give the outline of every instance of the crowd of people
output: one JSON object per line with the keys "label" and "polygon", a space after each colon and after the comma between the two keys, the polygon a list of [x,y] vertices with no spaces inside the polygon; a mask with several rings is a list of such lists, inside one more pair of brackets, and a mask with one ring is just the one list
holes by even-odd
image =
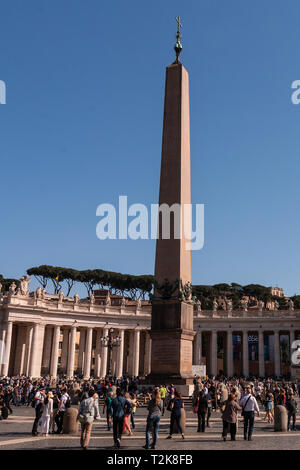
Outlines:
{"label": "crowd of people", "polygon": [[[0,377],[0,419],[7,419],[13,411],[12,407],[31,406],[36,410],[32,430],[32,436],[42,435],[46,437],[50,433],[63,434],[64,413],[74,403],[79,404],[77,419],[81,426],[80,444],[83,450],[88,448],[94,420],[100,419],[100,398],[103,403],[102,412],[108,431],[113,430],[114,446],[119,449],[123,433],[132,436],[135,428],[135,415],[137,407],[143,405],[147,407],[147,414],[145,434],[146,438],[145,449],[155,449],[157,443],[160,421],[166,410],[170,411],[170,430],[167,438],[171,440],[175,430],[181,434],[183,440],[185,437],[181,419],[184,401],[180,393],[173,384],[156,386],[151,388],[140,385],[138,377],[107,378],[103,380],[84,380],[80,377],[69,380],[63,377],[54,380],[48,376],[35,381],[28,377]],[[202,433],[211,426],[210,419],[213,411],[219,411],[223,424],[222,438],[225,442],[229,431],[232,440],[236,439],[239,412],[243,418],[244,439],[251,441],[254,427],[255,415],[260,413],[259,405],[266,412],[263,421],[274,422],[274,408],[278,405],[286,406],[288,418],[288,430],[296,430],[297,401],[295,397],[300,395],[300,383],[277,382],[270,378],[262,380],[254,379],[250,382],[243,378],[229,379],[225,377],[200,379],[195,376],[192,400],[192,408],[198,419],[197,432]]]}

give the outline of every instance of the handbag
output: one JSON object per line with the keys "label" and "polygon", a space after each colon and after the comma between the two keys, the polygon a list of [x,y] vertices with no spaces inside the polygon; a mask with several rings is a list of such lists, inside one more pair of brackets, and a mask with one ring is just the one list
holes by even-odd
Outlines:
{"label": "handbag", "polygon": [[83,414],[79,414],[78,417],[78,419],[81,424],[85,424],[87,421],[87,416]]}
{"label": "handbag", "polygon": [[251,397],[251,396],[250,394],[245,404],[242,409],[241,416],[243,416],[244,418],[245,414],[244,410],[248,402]]}

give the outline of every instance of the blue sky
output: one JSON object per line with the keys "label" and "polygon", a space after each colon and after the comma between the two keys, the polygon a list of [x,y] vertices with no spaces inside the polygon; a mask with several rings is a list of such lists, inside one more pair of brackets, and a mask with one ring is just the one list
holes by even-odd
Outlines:
{"label": "blue sky", "polygon": [[299,1],[233,0],[122,2],[39,0],[18,1],[10,0],[1,3],[0,52],[0,78],[7,84],[7,105],[0,105],[1,206],[0,271],[5,277],[19,277],[31,266],[49,264],[84,269],[100,268],[136,274],[152,273],[154,268],[155,241],[101,241],[96,238],[96,207],[103,202],[116,203],[119,195],[127,195],[129,203],[139,202],[148,205],[158,201],[165,67],[174,60],[175,16],[180,14],[183,25],[183,45],[182,62],[190,73],[192,202],[205,204],[205,245],[201,251],[192,253],[193,283],[210,284],[222,282],[255,283],[282,286],[287,294],[300,293],[300,220],[299,159],[300,107],[291,104],[291,83],[300,78],[299,39]]}

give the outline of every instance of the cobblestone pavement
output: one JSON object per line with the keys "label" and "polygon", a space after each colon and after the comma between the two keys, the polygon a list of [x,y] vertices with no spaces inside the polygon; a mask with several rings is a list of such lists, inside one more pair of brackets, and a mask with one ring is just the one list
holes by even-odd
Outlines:
{"label": "cobblestone pavement", "polygon": [[[298,450],[300,446],[300,415],[297,419],[297,430],[284,433],[274,432],[273,425],[263,421],[265,412],[261,412],[260,417],[256,417],[253,437],[253,441],[243,441],[243,425],[240,417],[236,442],[231,442],[229,437],[226,443],[221,438],[222,427],[221,412],[213,412],[211,420],[211,427],[207,428],[205,433],[197,433],[197,419],[191,410],[187,410],[187,423],[184,441],[180,435],[176,435],[170,440],[166,439],[169,428],[169,411],[161,420],[157,450],[176,450],[180,451],[189,450]],[[46,449],[50,450],[67,449],[79,449],[79,433],[75,435],[49,435],[49,437],[32,437],[31,432],[34,416],[34,410],[30,407],[13,407],[13,414],[9,416],[7,420],[0,421],[0,450],[33,449]],[[145,442],[145,425],[147,412],[143,406],[137,409],[135,421],[136,425],[133,436],[123,435],[121,449],[129,450],[141,449]],[[106,420],[103,416],[99,421],[94,422],[89,448],[111,450],[113,444],[112,433],[106,430]]]}

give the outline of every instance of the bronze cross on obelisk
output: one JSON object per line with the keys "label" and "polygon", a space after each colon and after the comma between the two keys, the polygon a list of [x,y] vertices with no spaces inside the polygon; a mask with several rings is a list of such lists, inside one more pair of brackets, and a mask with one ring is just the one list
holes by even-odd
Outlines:
{"label": "bronze cross on obelisk", "polygon": [[180,29],[182,26],[181,22],[180,21],[180,16],[177,16],[175,19],[178,25],[177,34],[179,33],[180,35]]}
{"label": "bronze cross on obelisk", "polygon": [[180,29],[182,26],[181,22],[180,21],[180,16],[177,16],[175,19],[177,23],[177,27],[176,42],[174,49],[176,53],[176,59],[175,63],[179,63],[179,56],[181,52],[182,48],[182,45],[180,41],[181,37],[181,34]]}

